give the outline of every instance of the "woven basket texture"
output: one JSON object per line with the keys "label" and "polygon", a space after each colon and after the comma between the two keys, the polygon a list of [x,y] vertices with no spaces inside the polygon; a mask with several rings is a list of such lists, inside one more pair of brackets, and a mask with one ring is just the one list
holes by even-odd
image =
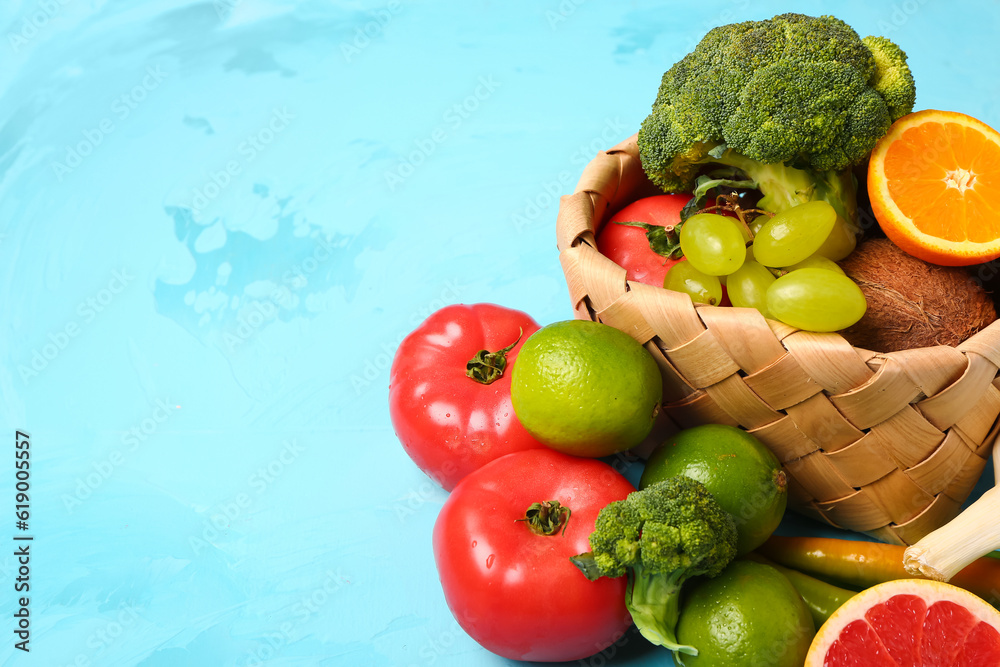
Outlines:
{"label": "woven basket texture", "polygon": [[626,280],[626,271],[596,251],[595,235],[601,223],[614,211],[641,197],[659,193],[642,171],[635,136],[600,154],[585,167],[574,194],[561,197],[557,226],[558,248],[576,317],[602,322],[626,332],[645,346],[660,366],[664,387],[664,411],[679,429],[713,422],[743,427],[763,442],[780,458],[789,479],[789,508],[842,528],[864,532],[888,543],[911,544],[954,517],[981,475],[997,432],[1000,409],[1000,320],[956,347],[939,346],[882,354],[854,347],[838,334],[805,332],[762,317],[755,309],[694,305],[687,295]]}

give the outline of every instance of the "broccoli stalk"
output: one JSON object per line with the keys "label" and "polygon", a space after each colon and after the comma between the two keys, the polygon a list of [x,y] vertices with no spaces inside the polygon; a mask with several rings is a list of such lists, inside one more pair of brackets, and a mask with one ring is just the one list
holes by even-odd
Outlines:
{"label": "broccoli stalk", "polygon": [[655,644],[692,655],[698,655],[697,647],[679,644],[675,632],[679,614],[680,591],[686,579],[700,575],[713,577],[720,573],[736,555],[737,533],[735,522],[700,482],[683,476],[677,476],[629,495],[625,500],[613,502],[600,511],[590,538],[591,551],[570,559],[592,581],[602,576],[613,577],[628,576],[626,605],[642,635]]}
{"label": "broccoli stalk", "polygon": [[711,162],[730,166],[739,170],[763,195],[757,205],[763,210],[778,213],[792,207],[815,200],[822,200],[831,204],[839,216],[846,221],[856,235],[862,230],[857,222],[857,183],[851,169],[818,171],[796,168],[784,163],[763,163],[747,157],[731,149],[727,149],[719,158],[711,158]]}
{"label": "broccoli stalk", "polygon": [[912,111],[916,89],[902,49],[884,37],[860,37],[849,25],[831,16],[814,17],[789,13],[766,20],[728,24],[711,30],[693,50],[664,73],[651,113],[643,122],[637,139],[641,163],[651,181],[666,192],[692,192],[699,177],[721,165],[735,167],[763,193],[759,207],[774,212],[817,199],[827,200],[857,232],[856,183],[851,169],[864,161],[895,120]]}

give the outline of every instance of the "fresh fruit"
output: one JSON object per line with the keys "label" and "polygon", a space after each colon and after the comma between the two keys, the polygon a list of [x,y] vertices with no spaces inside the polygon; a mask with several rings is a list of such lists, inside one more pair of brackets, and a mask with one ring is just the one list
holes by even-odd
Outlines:
{"label": "fresh fruit", "polygon": [[[523,312],[491,304],[447,306],[435,312],[406,337],[398,347],[390,370],[389,409],[392,424],[404,449],[417,466],[447,490],[451,490],[464,476],[498,457],[517,451],[542,447],[518,421],[511,403],[511,366],[517,358],[523,341],[538,329],[538,324]],[[478,381],[470,376],[470,363],[473,374],[488,382]]]}
{"label": "fresh fruit", "polygon": [[887,236],[909,254],[932,263],[957,266],[987,262],[1000,256],[1000,133],[979,120],[961,113],[935,110],[924,110],[904,116],[895,122],[873,150],[868,168],[868,190],[874,215]]}
{"label": "fresh fruit", "polygon": [[674,229],[680,222],[680,213],[691,197],[685,194],[672,194],[642,198],[626,206],[616,213],[601,228],[596,237],[597,250],[626,270],[626,279],[658,287],[662,286],[666,271],[681,259],[678,234]]}
{"label": "fresh fruit", "polygon": [[877,352],[888,352],[940,345],[956,346],[997,319],[991,296],[962,267],[946,267],[928,263],[904,252],[888,239],[875,238],[863,242],[854,253],[841,263],[844,271],[860,288],[869,306],[864,316],[855,324],[841,333],[852,345]]}
{"label": "fresh fruit", "polygon": [[697,657],[674,652],[674,660],[679,667],[801,667],[815,631],[809,610],[788,579],[774,568],[757,562],[739,560],[733,562],[717,577],[700,581],[685,592],[677,632],[679,641],[699,648]]}
{"label": "fresh fruit", "polygon": [[711,305],[720,305],[723,297],[723,289],[719,277],[712,275],[705,274],[688,261],[675,263],[667,272],[664,279],[663,287],[670,290],[686,294],[691,298],[694,303],[703,303]]}
{"label": "fresh fruit", "polygon": [[532,335],[523,345],[513,372],[511,390],[514,410],[523,425],[533,436],[553,449],[580,456],[604,456],[634,447],[648,435],[659,412],[662,395],[662,381],[659,369],[652,356],[633,338],[613,327],[591,321],[571,320],[548,325]]}
{"label": "fresh fruit", "polygon": [[883,583],[861,592],[841,606],[818,631],[806,658],[805,667],[838,667],[845,666],[895,667],[900,665],[956,667],[991,667],[1000,664],[1000,613],[977,596],[952,585],[929,580],[907,579]]}
{"label": "fresh fruit", "polygon": [[775,276],[765,267],[755,260],[747,260],[738,270],[728,277],[727,284],[727,292],[734,307],[743,307],[754,308],[761,312],[765,317],[771,317],[766,304],[766,295],[768,287],[775,281]]}
{"label": "fresh fruit", "polygon": [[867,306],[864,295],[858,286],[850,278],[825,269],[813,268],[803,268],[791,272],[779,278],[768,287],[766,298],[767,308],[774,318],[799,329],[817,332],[831,332],[844,329],[856,323],[865,313]]}
{"label": "fresh fruit", "polygon": [[692,216],[685,221],[680,232],[680,242],[684,255],[690,264],[703,273],[713,276],[722,276],[731,274],[741,266],[746,256],[746,241],[744,235],[731,218],[711,213],[700,213]]}
{"label": "fresh fruit", "polygon": [[822,269],[845,275],[845,271],[835,262],[824,256],[816,254],[808,257],[804,260],[790,266],[780,268],[784,272],[790,272],[798,269],[807,268],[815,268]]}
{"label": "fresh fruit", "polygon": [[473,639],[492,652],[514,660],[565,661],[582,659],[604,650],[621,637],[632,623],[625,606],[625,578],[587,581],[569,559],[590,548],[588,540],[600,509],[634,491],[630,483],[610,466],[600,461],[573,457],[543,448],[511,454],[496,460],[465,477],[446,500],[435,523],[433,537],[434,555],[447,604],[458,623]]}
{"label": "fresh fruit", "polygon": [[831,205],[824,201],[813,201],[788,209],[774,216],[763,225],[755,236],[753,245],[755,260],[768,267],[782,267],[791,265],[801,261],[819,251],[830,235],[837,220],[837,213]]}
{"label": "fresh fruit", "polygon": [[725,425],[709,424],[683,430],[662,444],[649,458],[638,485],[640,489],[678,475],[683,475],[701,482],[735,520],[738,533],[738,554],[745,554],[762,544],[774,531],[783,516],[787,502],[787,480],[778,460],[773,453],[754,436],[740,429]]}

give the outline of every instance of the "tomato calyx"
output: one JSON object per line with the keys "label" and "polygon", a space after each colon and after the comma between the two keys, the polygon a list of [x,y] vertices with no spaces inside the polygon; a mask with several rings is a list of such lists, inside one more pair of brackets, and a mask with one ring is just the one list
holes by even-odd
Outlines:
{"label": "tomato calyx", "polygon": [[495,352],[491,352],[485,349],[480,350],[466,363],[466,376],[481,384],[488,385],[502,377],[507,365],[506,354],[512,350],[518,343],[523,335],[523,328],[520,328],[518,338],[511,344]]}
{"label": "tomato calyx", "polygon": [[531,504],[526,511],[524,518],[516,520],[526,522],[530,530],[534,533],[540,535],[550,536],[560,532],[564,534],[572,512],[570,508],[564,506],[557,500],[548,500],[550,501],[536,502]]}
{"label": "tomato calyx", "polygon": [[670,225],[662,226],[636,221],[615,221],[614,224],[637,227],[644,230],[650,249],[655,253],[666,258],[678,259],[683,256],[679,239],[679,225]]}

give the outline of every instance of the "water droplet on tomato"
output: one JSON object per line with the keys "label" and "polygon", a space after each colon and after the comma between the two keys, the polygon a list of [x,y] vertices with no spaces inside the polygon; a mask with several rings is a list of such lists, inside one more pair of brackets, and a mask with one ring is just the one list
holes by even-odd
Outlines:
{"label": "water droplet on tomato", "polygon": [[475,548],[477,545],[477,541],[475,540],[473,540],[471,544],[472,548]]}
{"label": "water droplet on tomato", "polygon": [[487,569],[491,568],[495,559],[495,554],[491,554],[487,557],[486,561],[486,565]]}
{"label": "water droplet on tomato", "polygon": [[451,416],[451,414],[450,413],[446,413],[446,418],[450,418]]}

